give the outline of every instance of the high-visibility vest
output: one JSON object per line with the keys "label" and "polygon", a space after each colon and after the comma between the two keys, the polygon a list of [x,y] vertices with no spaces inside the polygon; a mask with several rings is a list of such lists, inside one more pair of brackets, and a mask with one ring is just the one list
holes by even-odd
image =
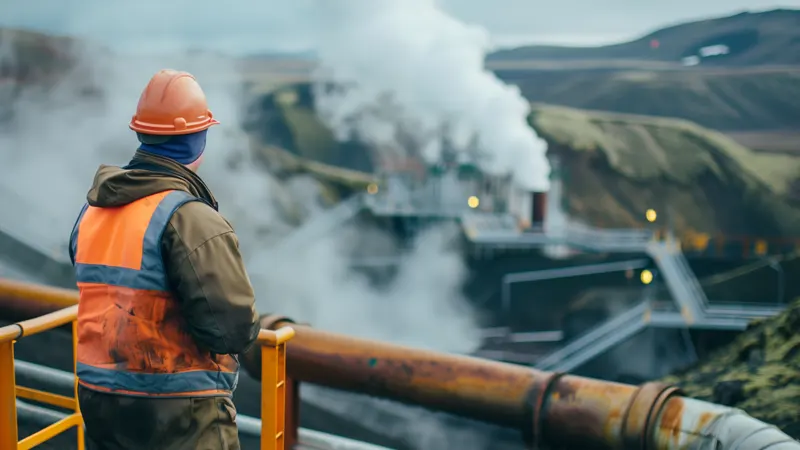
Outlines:
{"label": "high-visibility vest", "polygon": [[80,294],[77,322],[77,374],[80,384],[90,389],[124,395],[168,397],[230,396],[238,380],[238,362],[230,355],[215,355],[200,349],[188,331],[181,313],[179,303],[170,289],[161,253],[161,239],[172,215],[181,205],[198,199],[183,191],[164,191],[143,198],[123,206],[107,208],[84,206],[72,231],[70,249]]}

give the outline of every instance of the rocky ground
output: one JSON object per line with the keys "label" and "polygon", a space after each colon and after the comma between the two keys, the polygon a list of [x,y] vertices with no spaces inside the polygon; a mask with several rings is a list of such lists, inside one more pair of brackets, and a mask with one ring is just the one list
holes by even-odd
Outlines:
{"label": "rocky ground", "polygon": [[800,299],[779,316],[768,320],[755,322],[729,346],[721,349],[714,355],[695,366],[662,380],[680,386],[688,396],[742,409],[754,417],[777,426],[792,437],[800,439],[800,332]]}

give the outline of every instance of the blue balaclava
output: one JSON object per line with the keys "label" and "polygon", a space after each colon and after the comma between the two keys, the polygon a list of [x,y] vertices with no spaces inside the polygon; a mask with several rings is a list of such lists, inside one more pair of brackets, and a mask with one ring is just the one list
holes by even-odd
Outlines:
{"label": "blue balaclava", "polygon": [[186,165],[193,163],[201,156],[206,146],[207,130],[203,130],[192,134],[168,136],[162,136],[148,135],[137,133],[137,137],[141,143],[139,149],[146,152],[171,159],[181,164]]}

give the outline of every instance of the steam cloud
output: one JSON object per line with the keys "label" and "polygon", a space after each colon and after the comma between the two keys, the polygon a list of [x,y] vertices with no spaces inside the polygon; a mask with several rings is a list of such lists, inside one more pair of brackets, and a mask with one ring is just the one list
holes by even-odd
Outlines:
{"label": "steam cloud", "polygon": [[[440,160],[443,135],[452,147],[463,154],[478,155],[477,162],[487,173],[512,174],[518,186],[531,190],[547,190],[550,169],[546,156],[546,144],[527,123],[529,106],[516,87],[505,84],[484,68],[484,57],[490,46],[489,36],[482,28],[467,25],[446,14],[434,0],[348,0],[321,3],[319,17],[326,18],[315,24],[317,48],[321,64],[316,76],[321,85],[317,92],[317,109],[342,139],[355,134],[362,139],[398,153],[410,153],[402,138],[408,136],[426,159],[433,162]],[[337,85],[336,89],[326,88],[328,84]]]}
{"label": "steam cloud", "polygon": [[[372,230],[350,228],[285,254],[271,253],[272,243],[293,230],[282,205],[301,202],[307,221],[321,210],[316,200],[320,187],[306,176],[281,183],[254,162],[247,137],[237,127],[245,101],[235,60],[206,53],[156,55],[143,46],[136,55],[113,53],[97,48],[83,48],[72,55],[80,63],[48,90],[1,80],[0,93],[12,117],[0,126],[0,205],[5,209],[0,224],[26,240],[64,255],[68,234],[98,164],[125,164],[138,143],[126,127],[145,82],[159,69],[167,67],[193,72],[204,87],[214,114],[224,123],[210,131],[205,163],[200,172],[220,200],[222,211],[233,223],[240,238],[262,312],[280,312],[331,330],[447,351],[466,352],[475,348],[480,338],[473,314],[459,293],[465,274],[460,255],[449,245],[452,229],[435,229],[421,236],[403,260],[391,285],[377,288],[348,268],[348,256],[357,248],[392,248],[388,237]],[[529,108],[515,89],[504,85],[482,67],[488,38],[482,30],[459,23],[439,10],[433,0],[349,0],[314,4],[315,14],[308,15],[308,3],[270,5],[287,20],[297,20],[297,30],[315,43],[321,59],[319,85],[332,81],[346,89],[321,94],[319,106],[339,134],[355,130],[369,142],[403,152],[398,136],[409,131],[424,156],[435,160],[441,151],[438,138],[442,132],[462,153],[477,149],[489,156],[481,164],[494,172],[512,172],[520,185],[536,189],[546,189],[549,169],[544,144],[524,122]],[[90,1],[85,9],[71,9],[73,25],[85,34],[108,23],[99,13],[130,17],[129,23],[150,24],[131,19],[136,13],[155,17],[180,17],[186,8],[180,2],[138,5],[135,12],[122,5],[92,9]],[[11,33],[0,34],[0,61],[11,67],[18,63]],[[189,49],[186,37],[162,33],[160,37],[150,32],[151,41]],[[428,418],[429,434],[435,435],[437,419]],[[97,90],[86,96],[88,86]],[[410,423],[409,434],[418,427]]]}

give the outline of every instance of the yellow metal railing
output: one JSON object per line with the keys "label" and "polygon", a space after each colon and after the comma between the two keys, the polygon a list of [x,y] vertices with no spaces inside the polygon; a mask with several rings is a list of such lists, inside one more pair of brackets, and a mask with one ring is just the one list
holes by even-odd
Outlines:
{"label": "yellow metal railing", "polygon": [[261,411],[261,450],[284,450],[286,441],[286,393],[287,389],[286,370],[286,343],[295,335],[295,330],[290,327],[283,327],[275,331],[263,329],[259,332],[258,341],[261,346],[262,366],[261,384],[262,388]]}
{"label": "yellow metal railing", "polygon": [[[18,339],[72,323],[74,359],[77,354],[77,312],[78,292],[73,290],[59,289],[19,282],[0,278],[0,297],[24,301],[33,304],[37,302],[55,306],[72,305],[39,317],[0,328],[0,450],[25,450],[35,447],[74,426],[78,428],[78,450],[84,450],[84,429],[77,399],[77,376],[75,386],[75,397],[71,398],[15,385],[14,344]],[[276,331],[264,329],[260,331],[258,338],[262,356],[262,398],[261,405],[262,419],[261,450],[284,450],[286,441],[286,398],[287,394],[286,365],[286,344],[296,334],[292,327],[282,327]],[[19,441],[15,398],[27,399],[75,411],[71,415]]]}
{"label": "yellow metal railing", "polygon": [[[82,419],[77,398],[77,377],[74,389],[74,397],[68,397],[15,385],[14,344],[19,339],[58,327],[72,322],[73,354],[76,355],[77,340],[76,321],[78,306],[74,305],[39,317],[0,328],[0,450],[28,450],[49,440],[72,427],[77,427],[77,450],[84,450],[84,433]],[[16,407],[16,398],[27,399],[71,410],[74,412],[65,418],[42,429],[19,441]],[[77,361],[73,355],[73,367]]]}

